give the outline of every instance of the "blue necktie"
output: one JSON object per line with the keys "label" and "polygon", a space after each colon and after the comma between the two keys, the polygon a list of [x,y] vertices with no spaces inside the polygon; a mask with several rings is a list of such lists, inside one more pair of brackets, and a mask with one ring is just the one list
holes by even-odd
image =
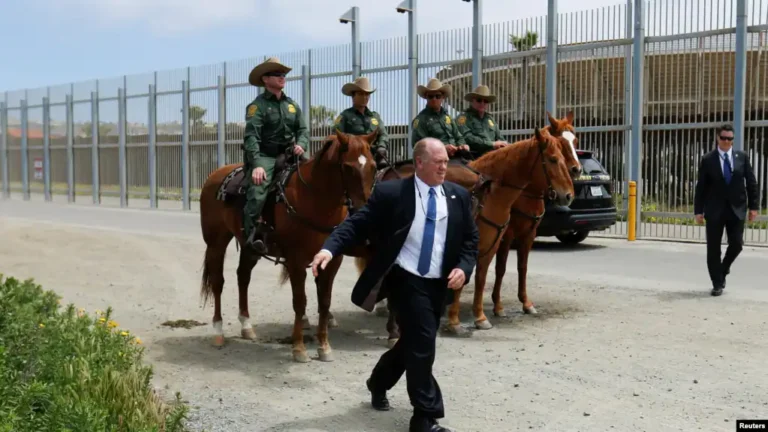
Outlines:
{"label": "blue necktie", "polygon": [[424,228],[421,248],[418,265],[418,271],[423,276],[429,272],[434,240],[434,234],[436,222],[436,201],[434,188],[430,188],[429,193],[427,213]]}
{"label": "blue necktie", "polygon": [[732,175],[732,170],[728,155],[728,153],[724,153],[724,162],[723,173],[726,184],[730,184],[731,179]]}

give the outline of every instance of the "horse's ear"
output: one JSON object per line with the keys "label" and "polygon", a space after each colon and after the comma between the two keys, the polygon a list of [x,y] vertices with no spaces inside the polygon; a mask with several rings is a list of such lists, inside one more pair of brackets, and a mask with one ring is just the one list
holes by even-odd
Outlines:
{"label": "horse's ear", "polygon": [[336,135],[341,145],[342,152],[343,151],[344,151],[348,148],[349,142],[349,136],[346,134],[342,132],[337,127],[336,131]]}
{"label": "horse's ear", "polygon": [[558,127],[558,123],[557,119],[554,118],[548,110],[546,113],[549,121],[551,125],[553,128],[557,128]]}
{"label": "horse's ear", "polygon": [[535,128],[534,131],[535,138],[539,146],[539,147],[542,151],[546,149],[548,146],[549,142],[548,138],[548,134],[547,134],[538,128]]}
{"label": "horse's ear", "polygon": [[572,110],[567,113],[566,118],[568,122],[572,127],[573,125],[574,115],[574,111]]}

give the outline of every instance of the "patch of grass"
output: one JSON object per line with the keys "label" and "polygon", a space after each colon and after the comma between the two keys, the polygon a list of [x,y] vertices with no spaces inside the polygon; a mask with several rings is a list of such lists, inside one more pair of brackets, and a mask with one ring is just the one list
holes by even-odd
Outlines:
{"label": "patch of grass", "polygon": [[61,308],[59,298],[53,291],[45,291],[31,280],[5,279],[0,273],[0,384],[0,432],[76,431],[143,432],[183,432],[188,408],[177,393],[175,402],[165,403],[151,388],[152,368],[142,364],[143,350],[141,340],[111,320],[111,309],[92,317],[71,305]]}

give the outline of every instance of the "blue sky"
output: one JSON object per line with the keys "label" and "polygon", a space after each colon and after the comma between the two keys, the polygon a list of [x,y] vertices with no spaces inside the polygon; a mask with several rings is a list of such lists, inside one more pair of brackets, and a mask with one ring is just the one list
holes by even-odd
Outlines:
{"label": "blue sky", "polygon": [[[407,16],[394,12],[399,0],[1,0],[0,38],[3,42],[3,61],[0,65],[0,91],[39,87],[100,79],[101,93],[112,93],[122,82],[122,75],[129,75],[129,86],[142,89],[151,81],[152,72],[173,70],[162,75],[169,88],[175,88],[184,77],[186,66],[213,65],[271,54],[338,46],[350,42],[350,26],[338,23],[338,17],[352,6],[360,6],[362,42],[407,36]],[[491,32],[498,32],[499,46],[496,51],[506,49],[506,34],[515,29],[540,27],[543,39],[547,0],[484,0],[484,24],[501,23]],[[420,34],[453,29],[468,29],[472,23],[472,4],[458,0],[419,0],[418,30]],[[609,37],[621,37],[623,23],[615,17],[608,23],[591,23],[590,11],[626,4],[626,0],[559,0],[563,23],[584,22],[591,29],[573,37],[580,40],[595,39],[587,33],[604,33]],[[372,99],[372,104],[387,105],[392,114],[403,111],[405,90],[388,95],[389,88],[400,85],[403,74],[389,73],[373,79],[382,91]],[[313,103],[343,106],[349,102],[337,92],[347,79],[335,78],[313,84]],[[331,56],[332,47],[314,54],[313,69],[320,72],[346,69],[348,56],[344,53]],[[469,44],[468,33],[446,33],[434,37],[435,51],[450,52]],[[252,89],[233,90],[228,108],[231,118],[239,120],[253,93]],[[215,66],[200,69],[192,79],[213,86],[218,71]],[[169,99],[166,106],[158,111],[159,121],[177,119],[176,100]],[[400,64],[401,50],[387,58],[367,55],[363,61],[384,65]],[[142,100],[129,102],[129,121],[141,121],[144,117]],[[239,67],[231,66],[228,75],[236,75],[244,82],[251,65],[245,60]],[[192,103],[215,106],[215,93],[193,95]],[[735,0],[718,0],[729,22]],[[687,10],[695,3],[710,4],[708,0],[680,0]],[[420,74],[420,82],[437,71],[432,68]],[[91,87],[80,85],[77,92],[88,95]],[[663,13],[671,3],[667,0],[657,9]],[[295,95],[299,87],[293,82],[288,90]],[[286,56],[286,61],[301,62],[301,58]],[[768,7],[758,0],[758,10]],[[111,112],[109,102],[102,108]],[[588,11],[582,14],[568,14],[575,11]],[[389,42],[387,47],[392,48],[398,42]],[[37,98],[42,92],[31,91]],[[87,115],[85,110],[75,118]]]}

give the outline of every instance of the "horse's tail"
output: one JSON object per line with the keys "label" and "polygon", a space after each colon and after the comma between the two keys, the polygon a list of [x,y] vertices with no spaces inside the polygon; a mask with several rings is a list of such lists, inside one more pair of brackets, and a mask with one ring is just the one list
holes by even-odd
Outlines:
{"label": "horse's tail", "polygon": [[[212,274],[212,265],[216,265],[211,261],[218,259],[223,261],[223,257],[217,256],[218,254],[213,249],[209,244],[206,249],[202,267],[202,273],[200,291],[204,308],[213,293]],[[226,253],[226,250],[222,252],[222,254]],[[221,264],[217,265],[220,269]]]}
{"label": "horse's tail", "polygon": [[289,279],[290,276],[287,268],[284,264],[282,267],[281,265],[281,272],[279,278],[279,282],[278,282],[280,286],[284,285]]}

